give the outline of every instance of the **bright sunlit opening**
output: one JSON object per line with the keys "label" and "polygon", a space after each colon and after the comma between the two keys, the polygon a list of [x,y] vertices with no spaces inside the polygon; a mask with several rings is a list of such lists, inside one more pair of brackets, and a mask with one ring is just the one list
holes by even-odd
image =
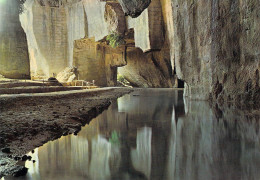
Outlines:
{"label": "bright sunlit opening", "polygon": [[0,3],[3,3],[7,0],[0,0]]}

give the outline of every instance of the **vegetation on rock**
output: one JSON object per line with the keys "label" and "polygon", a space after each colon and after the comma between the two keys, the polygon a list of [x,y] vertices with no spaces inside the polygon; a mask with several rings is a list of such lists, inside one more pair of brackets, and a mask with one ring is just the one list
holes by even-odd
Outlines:
{"label": "vegetation on rock", "polygon": [[117,77],[117,81],[123,85],[123,86],[127,86],[127,87],[131,86],[130,82],[126,79],[125,78],[125,77],[120,74],[118,74]]}
{"label": "vegetation on rock", "polygon": [[24,9],[24,4],[26,0],[19,0],[19,8],[18,6],[19,10],[20,15],[23,11]]}
{"label": "vegetation on rock", "polygon": [[119,146],[120,142],[120,139],[119,134],[115,131],[113,131],[111,135],[111,138],[109,138],[109,142],[113,144],[118,144]]}
{"label": "vegetation on rock", "polygon": [[109,45],[113,48],[115,48],[121,45],[125,44],[125,41],[123,36],[117,33],[113,32],[113,33],[107,36],[106,39],[109,43]]}

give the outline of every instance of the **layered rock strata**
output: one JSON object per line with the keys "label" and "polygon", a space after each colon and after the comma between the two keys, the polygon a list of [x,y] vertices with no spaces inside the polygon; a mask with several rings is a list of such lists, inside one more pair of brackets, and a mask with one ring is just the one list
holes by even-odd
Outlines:
{"label": "layered rock strata", "polygon": [[94,81],[96,85],[101,86],[116,86],[117,82],[117,67],[126,65],[125,54],[125,48],[123,47],[115,49],[112,48],[105,43],[95,42],[94,38],[90,39],[85,38],[80,40],[75,41],[74,54],[74,66],[77,67],[78,77],[79,79],[83,79],[89,82]]}

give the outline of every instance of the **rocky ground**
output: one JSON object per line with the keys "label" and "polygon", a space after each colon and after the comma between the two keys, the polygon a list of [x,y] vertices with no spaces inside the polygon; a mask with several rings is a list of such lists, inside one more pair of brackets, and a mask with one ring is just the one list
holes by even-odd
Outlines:
{"label": "rocky ground", "polygon": [[132,91],[130,88],[104,88],[103,89],[93,90],[84,90],[69,92],[48,93],[29,95],[0,95],[0,148],[2,152],[0,152],[0,177],[10,175],[18,176],[26,173],[26,169],[22,166],[17,165],[18,161],[29,159],[23,155],[37,147],[41,146],[47,141],[56,139],[63,135],[74,133],[76,134],[81,128],[83,126],[91,121],[91,119],[98,115],[110,105],[110,101]]}

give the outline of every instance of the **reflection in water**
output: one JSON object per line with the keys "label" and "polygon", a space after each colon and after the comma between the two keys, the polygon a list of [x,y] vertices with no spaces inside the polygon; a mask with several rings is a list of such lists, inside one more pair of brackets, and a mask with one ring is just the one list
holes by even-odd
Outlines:
{"label": "reflection in water", "polygon": [[248,118],[240,112],[230,109],[226,109],[222,112],[215,113],[208,105],[206,102],[188,102],[186,116],[178,118],[176,138],[176,150],[175,179],[246,179],[260,179],[260,174],[258,170],[260,166],[260,148],[259,144],[260,136],[258,129],[259,129],[259,119],[252,117]]}
{"label": "reflection in water", "polygon": [[92,141],[92,153],[90,167],[90,177],[93,179],[106,179],[110,177],[111,176],[109,166],[109,159],[111,152],[111,145],[106,139],[101,137],[102,136],[98,136],[97,138]]}
{"label": "reflection in water", "polygon": [[175,110],[173,106],[173,109],[171,121],[171,132],[169,136],[169,151],[167,165],[167,178],[165,179],[170,179],[168,180],[174,179],[175,171],[175,165],[176,149],[176,125]]}
{"label": "reflection in water", "polygon": [[150,178],[151,170],[151,160],[152,162],[151,155],[151,147],[152,129],[150,128],[145,127],[137,131],[137,139],[136,144],[137,148],[136,149],[131,151],[131,157],[134,168],[145,174],[145,175],[148,179]]}
{"label": "reflection in water", "polygon": [[38,149],[31,155],[37,163],[27,162],[26,166],[30,168],[28,175],[24,179],[42,180],[46,179],[50,180],[61,179],[65,180],[74,179],[158,179],[176,180],[197,179],[203,180],[218,179],[260,179],[260,145],[259,118],[247,116],[239,111],[227,108],[223,110],[210,108],[207,102],[195,102],[183,101],[181,91],[163,90],[143,90],[135,93],[141,96],[126,95],[112,104],[109,109],[96,118],[88,125],[84,127],[78,136],[70,135],[48,143]]}

